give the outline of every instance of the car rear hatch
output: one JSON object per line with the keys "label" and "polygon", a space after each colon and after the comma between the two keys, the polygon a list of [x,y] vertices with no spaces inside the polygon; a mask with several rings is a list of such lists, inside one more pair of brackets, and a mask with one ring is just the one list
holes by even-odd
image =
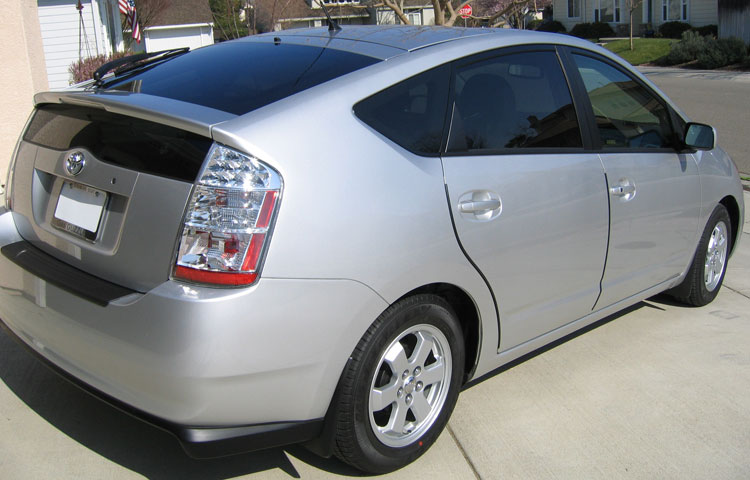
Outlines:
{"label": "car rear hatch", "polygon": [[13,217],[20,235],[33,246],[59,260],[84,272],[136,291],[145,292],[168,279],[174,262],[174,253],[184,212],[196,178],[211,146],[211,125],[233,118],[232,114],[175,100],[140,94],[45,93],[35,96],[37,106],[18,145],[13,171],[12,202]]}
{"label": "car rear hatch", "polygon": [[[230,148],[219,151],[214,167],[224,172],[214,180],[211,173],[193,201],[190,196],[207,155],[212,155],[212,126],[259,109],[284,98],[382,60],[370,47],[362,49],[357,42],[290,39],[260,36],[150,59],[139,65],[131,65],[79,90],[38,94],[35,98],[36,109],[18,145],[10,188],[14,219],[21,236],[30,244],[68,266],[128,289],[145,292],[168,279],[176,264],[175,275],[189,282],[213,285],[220,282],[205,279],[205,270],[253,271],[255,276],[242,277],[251,282],[257,277],[273,216],[271,207],[266,218],[253,210],[261,192],[252,182],[239,188],[229,185],[262,163]],[[253,256],[235,265],[226,259],[241,260],[246,242],[251,242]],[[179,229],[189,203],[192,222],[185,234]],[[181,239],[186,241],[181,258],[176,262],[176,246]],[[268,205],[278,204],[280,179],[274,195]],[[255,225],[233,225],[241,218],[249,222],[252,216]],[[378,53],[394,54],[395,49],[379,46]],[[249,231],[259,234],[256,242],[248,240]]]}

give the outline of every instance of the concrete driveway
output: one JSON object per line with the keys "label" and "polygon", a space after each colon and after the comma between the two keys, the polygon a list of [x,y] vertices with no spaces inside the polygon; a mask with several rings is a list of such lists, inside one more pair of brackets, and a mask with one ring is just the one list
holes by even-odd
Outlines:
{"label": "concrete driveway", "polygon": [[750,72],[707,71],[651,67],[638,67],[644,74],[661,89],[694,121],[710,124],[716,128],[718,133],[718,144],[730,154],[741,172],[750,175],[750,145],[747,124],[750,107]]}
{"label": "concrete driveway", "polygon": [[[733,479],[750,478],[750,238],[750,220],[744,224],[743,240],[732,259],[721,294],[711,305],[701,308],[684,308],[663,297],[652,298],[517,363],[463,391],[448,427],[435,446],[414,464],[390,476],[397,478],[609,479],[616,478]],[[0,343],[0,479],[161,478],[190,479],[259,478],[326,478],[359,474],[334,459],[323,460],[296,446],[208,461],[195,461],[185,456],[173,437],[127,416],[94,399],[49,372],[3,333]],[[750,206],[750,194],[745,193],[745,203]]]}

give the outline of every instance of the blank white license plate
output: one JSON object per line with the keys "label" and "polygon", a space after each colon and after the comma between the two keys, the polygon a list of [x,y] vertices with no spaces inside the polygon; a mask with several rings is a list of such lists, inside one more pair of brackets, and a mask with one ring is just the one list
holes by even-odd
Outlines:
{"label": "blank white license plate", "polygon": [[54,215],[53,224],[57,227],[86,238],[92,241],[95,237],[107,198],[106,192],[73,182],[66,181],[63,185],[58,200]]}

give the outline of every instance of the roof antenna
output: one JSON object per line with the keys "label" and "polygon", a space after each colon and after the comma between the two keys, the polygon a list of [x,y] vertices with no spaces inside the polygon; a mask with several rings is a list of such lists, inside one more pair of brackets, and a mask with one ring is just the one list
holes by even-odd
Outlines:
{"label": "roof antenna", "polygon": [[330,15],[322,0],[316,0],[319,5],[323,10],[326,17],[328,21],[328,28],[329,32],[333,32],[343,30],[333,18]]}

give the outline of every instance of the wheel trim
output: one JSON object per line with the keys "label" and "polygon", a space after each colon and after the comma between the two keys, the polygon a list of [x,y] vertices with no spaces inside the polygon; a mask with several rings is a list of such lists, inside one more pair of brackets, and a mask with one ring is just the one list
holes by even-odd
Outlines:
{"label": "wheel trim", "polygon": [[[371,428],[376,438],[385,445],[396,448],[412,444],[428,431],[440,414],[448,394],[452,372],[452,365],[450,347],[445,335],[433,325],[422,324],[410,327],[399,334],[384,351],[374,372],[371,383],[368,407]],[[389,377],[385,385],[377,386],[383,365],[389,372]],[[403,344],[407,338],[417,342],[408,356]],[[376,415],[384,416],[390,406],[390,413],[386,422],[376,420]]]}
{"label": "wheel trim", "polygon": [[708,242],[704,268],[704,284],[707,290],[711,292],[716,289],[720,282],[725,269],[728,245],[727,236],[727,226],[722,220],[715,225]]}

